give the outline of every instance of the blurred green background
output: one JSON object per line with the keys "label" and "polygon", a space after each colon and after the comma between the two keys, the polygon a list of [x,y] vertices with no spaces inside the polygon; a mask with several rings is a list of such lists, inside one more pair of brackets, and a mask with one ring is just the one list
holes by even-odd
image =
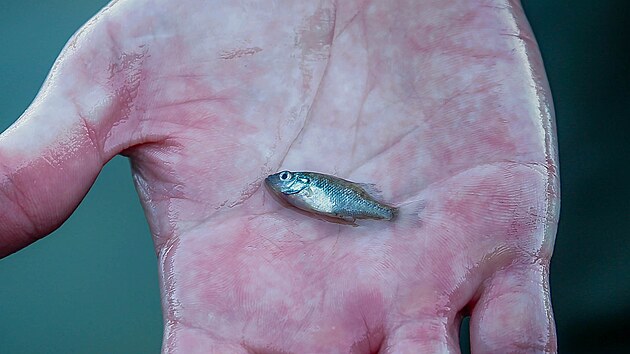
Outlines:
{"label": "blurred green background", "polygon": [[[560,351],[564,353],[623,353],[630,349],[630,338],[624,324],[630,313],[630,196],[628,158],[630,150],[630,1],[580,1],[522,0],[542,51],[555,102],[561,159],[562,189],[562,212],[551,275],[551,289],[556,318]],[[148,228],[131,180],[128,161],[118,156],[106,166],[88,196],[69,220],[55,233],[30,247],[0,261],[0,353],[155,353],[160,351],[162,326],[156,261]],[[23,111],[34,97],[63,45],[82,24],[108,2],[103,0],[25,0],[18,2],[0,0],[0,130],[6,129]]]}

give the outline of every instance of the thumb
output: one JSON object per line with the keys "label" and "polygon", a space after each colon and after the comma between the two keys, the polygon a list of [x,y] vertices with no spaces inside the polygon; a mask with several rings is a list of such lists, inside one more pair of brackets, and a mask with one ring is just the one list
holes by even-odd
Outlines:
{"label": "thumb", "polygon": [[103,29],[108,20],[110,8],[105,8],[83,27],[68,43],[60,55],[38,95],[22,116],[8,129],[0,135],[0,258],[18,250],[56,229],[69,217],[90,188],[104,164],[118,153],[133,143],[129,134],[124,133],[133,129],[133,96],[138,87],[138,81],[134,73],[140,69],[141,54],[119,55],[120,47],[114,46],[112,35]]}

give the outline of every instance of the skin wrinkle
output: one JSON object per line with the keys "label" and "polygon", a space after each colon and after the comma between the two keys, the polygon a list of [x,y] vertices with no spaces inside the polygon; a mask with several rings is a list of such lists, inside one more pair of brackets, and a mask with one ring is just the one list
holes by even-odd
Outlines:
{"label": "skin wrinkle", "polygon": [[[318,83],[313,96],[312,101],[308,106],[309,107],[302,124],[300,128],[297,133],[288,145],[286,150],[282,157],[278,163],[278,166],[282,166],[292,148],[296,142],[302,135],[307,126],[311,116],[312,109],[317,101],[321,91],[323,79],[327,76],[329,62],[332,60],[332,54],[333,42],[332,37],[329,44],[329,52],[326,60],[326,64],[322,72],[322,76],[319,78]],[[333,12],[333,19],[332,23],[331,34],[334,33],[335,28],[337,19],[336,12]]]}
{"label": "skin wrinkle", "polygon": [[[25,207],[21,202],[27,198],[24,193],[21,189],[15,182],[11,174],[2,174],[7,179],[2,183],[2,187],[0,190],[7,200],[9,200],[13,205],[17,206],[18,212],[27,220],[28,224],[23,227],[30,229],[25,233],[28,235],[33,235],[37,234],[41,230],[38,230],[37,223],[33,216],[29,214],[30,209]],[[12,191],[14,193],[19,193],[19,197],[11,196],[9,195],[8,191]],[[15,212],[15,209],[11,210]]]}
{"label": "skin wrinkle", "polygon": [[91,128],[88,122],[82,114],[78,113],[77,115],[80,119],[83,125],[86,134],[95,151],[98,155],[102,164],[106,162],[104,155],[102,146],[98,145],[101,140],[97,135],[96,130]]}
{"label": "skin wrinkle", "polygon": [[[356,151],[359,132],[363,123],[362,119],[364,112],[364,106],[367,98],[373,89],[372,85],[370,83],[372,76],[370,72],[371,65],[370,65],[369,56],[366,63],[366,67],[365,78],[362,80],[365,82],[365,86],[362,95],[360,99],[361,103],[358,110],[355,118],[354,129],[354,137],[350,156],[354,159]],[[361,36],[361,41],[363,45],[363,49],[367,52],[371,51],[370,50],[366,32],[367,32],[367,28],[364,16],[361,16],[359,25]],[[362,12],[359,13],[363,14]]]}
{"label": "skin wrinkle", "polygon": [[372,157],[360,162],[358,165],[352,167],[347,173],[347,175],[351,175],[359,169],[364,166],[368,163],[385,154],[389,151],[397,146],[397,145],[402,143],[405,139],[416,131],[421,128],[419,126],[415,126],[406,132],[405,132],[400,136],[394,139],[393,145],[387,146],[380,150],[373,153]]}
{"label": "skin wrinkle", "polygon": [[334,38],[333,42],[345,32],[349,26],[353,24],[358,15],[362,13],[362,12],[363,11],[359,10],[354,13],[354,14],[344,25],[340,27],[340,29],[338,33],[334,35]]}
{"label": "skin wrinkle", "polygon": [[262,48],[256,47],[250,47],[252,48],[234,49],[227,51],[222,51],[219,56],[220,59],[227,60],[237,59],[242,57],[245,56],[249,56],[254,55],[259,52],[262,51]]}

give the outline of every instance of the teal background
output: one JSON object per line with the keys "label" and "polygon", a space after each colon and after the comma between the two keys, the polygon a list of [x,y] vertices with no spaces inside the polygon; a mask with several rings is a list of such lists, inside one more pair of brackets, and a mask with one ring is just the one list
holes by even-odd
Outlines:
{"label": "teal background", "polygon": [[[542,51],[556,106],[561,161],[562,199],[561,221],[551,271],[551,289],[557,324],[560,350],[564,353],[623,353],[630,347],[625,321],[630,314],[630,194],[628,164],[630,129],[630,22],[630,1],[577,1],[523,0],[524,5]],[[118,156],[106,166],[91,191],[75,213],[57,232],[29,247],[0,261],[0,353],[156,353],[160,350],[162,325],[156,261],[148,228],[131,180],[128,161]],[[11,2],[0,0],[0,129],[4,130],[20,115],[34,97],[60,50],[72,34],[107,2],[98,0],[60,0]]]}

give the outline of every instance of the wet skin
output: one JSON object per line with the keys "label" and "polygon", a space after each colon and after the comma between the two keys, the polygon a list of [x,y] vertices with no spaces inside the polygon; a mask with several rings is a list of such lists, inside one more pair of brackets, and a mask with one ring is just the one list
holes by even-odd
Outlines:
{"label": "wet skin", "polygon": [[[458,328],[462,315],[471,314],[471,344],[474,353],[556,352],[556,341],[548,284],[549,262],[553,248],[559,203],[558,174],[551,99],[538,49],[519,3],[504,1],[416,1],[270,2],[119,1],[111,3],[70,40],[36,99],[20,119],[0,137],[0,256],[8,255],[54,230],[70,215],[93,182],[103,165],[116,154],[128,155],[158,254],[165,323],[163,351],[171,353],[458,353]],[[319,171],[358,181],[377,183],[388,201],[406,204],[412,217],[397,223],[372,222],[358,227],[336,224],[294,212],[277,203],[260,184],[268,174],[282,169]]]}

